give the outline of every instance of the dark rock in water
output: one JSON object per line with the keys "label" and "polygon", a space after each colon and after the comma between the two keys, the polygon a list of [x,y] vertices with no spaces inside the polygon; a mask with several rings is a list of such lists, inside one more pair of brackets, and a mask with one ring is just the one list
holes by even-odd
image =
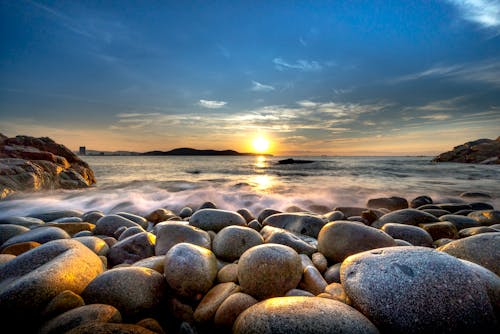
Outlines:
{"label": "dark rock in water", "polygon": [[408,208],[408,203],[406,199],[404,198],[398,197],[392,196],[394,197],[384,198],[379,198],[369,199],[367,203],[367,207],[370,208],[376,209],[380,208],[384,208],[388,209],[392,211]]}
{"label": "dark rock in water", "polygon": [[419,196],[413,199],[410,203],[410,207],[413,208],[417,208],[423,205],[430,204],[434,203],[433,202],[432,198],[428,196],[424,195],[423,196]]}
{"label": "dark rock in water", "polygon": [[419,210],[413,209],[403,209],[388,213],[381,217],[373,223],[372,222],[372,227],[381,228],[384,224],[389,223],[397,223],[416,226],[420,224],[431,223],[440,221],[436,217],[428,213]]}
{"label": "dark rock in water", "polygon": [[432,160],[434,162],[450,162],[469,163],[492,164],[500,164],[500,136],[496,140],[486,139],[481,139],[465,143],[461,145],[454,147],[452,151],[445,152],[439,155]]}
{"label": "dark rock in water", "polygon": [[425,230],[420,227],[409,225],[393,223],[387,223],[381,229],[395,239],[401,239],[406,241],[415,246],[432,247],[433,245],[433,239],[431,235]]}
{"label": "dark rock in water", "polygon": [[1,138],[0,143],[0,199],[18,191],[35,191],[62,188],[66,189],[85,188],[90,186],[96,182],[93,171],[90,166],[65,146],[57,143],[47,137],[38,138],[26,136],[17,136],[13,138],[7,138],[0,134]]}
{"label": "dark rock in water", "polygon": [[281,213],[283,212],[270,208],[265,208],[267,209],[263,209],[259,214],[257,219],[259,223],[261,223],[268,217],[272,215]]}
{"label": "dark rock in water", "polygon": [[474,219],[483,225],[491,225],[500,223],[500,211],[498,210],[481,210],[479,211],[474,211],[468,214],[468,218],[469,217]]}
{"label": "dark rock in water", "polygon": [[278,164],[299,164],[312,163],[316,161],[311,160],[298,160],[291,158],[288,159],[280,160],[279,159]]}
{"label": "dark rock in water", "polygon": [[491,204],[482,202],[471,202],[473,203],[469,203],[469,204],[474,211],[479,210],[494,210],[494,208]]}
{"label": "dark rock in water", "polygon": [[319,232],[326,222],[321,216],[311,214],[301,213],[281,213],[272,215],[267,218],[262,222],[262,226],[270,225],[271,226],[281,228],[290,231],[294,233],[306,235],[315,238],[317,237]]}
{"label": "dark rock in water", "polygon": [[462,192],[464,193],[460,194],[460,197],[469,198],[491,198],[491,195],[487,193],[481,192]]}

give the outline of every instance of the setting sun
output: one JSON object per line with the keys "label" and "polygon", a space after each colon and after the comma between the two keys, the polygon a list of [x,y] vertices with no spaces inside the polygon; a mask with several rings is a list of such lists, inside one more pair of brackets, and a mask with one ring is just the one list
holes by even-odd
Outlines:
{"label": "setting sun", "polygon": [[261,136],[259,136],[253,140],[253,147],[255,151],[259,153],[263,153],[267,151],[268,150],[270,145],[269,141],[265,138]]}

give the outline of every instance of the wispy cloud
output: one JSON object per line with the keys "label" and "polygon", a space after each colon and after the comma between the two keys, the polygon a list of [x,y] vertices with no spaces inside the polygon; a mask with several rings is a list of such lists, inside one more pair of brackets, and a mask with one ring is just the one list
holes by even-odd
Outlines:
{"label": "wispy cloud", "polygon": [[158,116],[161,114],[159,113],[120,113],[116,115],[116,116],[120,118],[130,118],[141,117]]}
{"label": "wispy cloud", "polygon": [[451,65],[437,65],[428,69],[419,72],[406,75],[390,80],[391,83],[396,83],[421,79],[436,78],[445,78],[460,81],[469,81],[486,83],[496,85],[500,85],[500,59],[493,59],[474,63],[467,63]]}
{"label": "wispy cloud", "polygon": [[224,106],[228,103],[224,101],[208,100],[200,99],[198,103],[197,104],[202,107],[212,109],[216,109],[224,107]]}
{"label": "wispy cloud", "polygon": [[256,81],[252,81],[252,86],[251,90],[254,91],[263,92],[267,92],[275,90],[275,87],[270,85],[263,84]]}
{"label": "wispy cloud", "polygon": [[319,62],[315,61],[302,60],[302,59],[298,60],[294,63],[290,63],[286,61],[281,58],[275,58],[274,57],[273,62],[275,64],[275,68],[281,71],[288,69],[294,69],[306,72],[320,71],[323,67]]}
{"label": "wispy cloud", "polygon": [[446,0],[450,3],[457,7],[461,15],[464,19],[477,24],[483,28],[492,28],[496,30],[497,34],[500,33],[500,1],[496,0]]}
{"label": "wispy cloud", "polygon": [[440,113],[438,114],[434,114],[430,115],[420,116],[419,118],[423,119],[427,119],[431,120],[438,121],[446,120],[451,118],[451,115],[447,114],[444,114]]}

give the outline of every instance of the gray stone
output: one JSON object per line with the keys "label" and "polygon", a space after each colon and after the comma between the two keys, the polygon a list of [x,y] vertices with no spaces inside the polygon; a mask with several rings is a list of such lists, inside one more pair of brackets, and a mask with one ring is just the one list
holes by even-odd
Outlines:
{"label": "gray stone", "polygon": [[252,247],[241,256],[238,265],[238,280],[243,292],[247,293],[258,299],[263,299],[275,296],[282,296],[289,290],[296,287],[300,281],[302,276],[302,267],[299,255],[291,248],[287,246],[275,244],[266,244],[258,246]]}
{"label": "gray stone", "polygon": [[267,225],[284,229],[289,231],[293,233],[306,235],[315,238],[317,238],[319,232],[326,222],[321,216],[311,214],[303,213],[281,213],[272,215],[265,219],[261,224],[265,227]]}
{"label": "gray stone", "polygon": [[411,246],[377,249],[350,256],[341,265],[341,282],[353,305],[373,322],[381,332],[396,333],[426,333],[487,332],[492,330],[498,325],[485,287],[481,280],[460,261],[448,255],[426,247]]}
{"label": "gray stone", "polygon": [[163,275],[151,269],[138,267],[124,267],[109,270],[103,273],[90,282],[81,294],[87,304],[106,304],[111,305],[117,308],[123,316],[132,319],[139,319],[154,313],[155,309],[160,303],[163,297],[166,285]]}
{"label": "gray stone", "polygon": [[419,196],[411,200],[410,205],[411,208],[417,208],[423,205],[430,204],[434,203],[433,202],[432,198],[428,196],[424,195],[423,196]]}
{"label": "gray stone", "polygon": [[30,326],[34,322],[26,323],[26,319],[36,320],[47,304],[56,296],[63,291],[70,290],[78,294],[84,289],[87,284],[103,271],[103,266],[99,257],[79,241],[65,239],[48,242],[32,250],[22,254],[0,266],[0,314],[8,321],[16,325],[9,328],[18,328],[25,325]]}
{"label": "gray stone", "polygon": [[347,256],[371,249],[385,247],[395,246],[395,242],[393,238],[384,232],[380,230],[354,222],[344,221],[338,221],[329,223],[322,228],[318,238],[318,251],[322,253],[330,262],[342,262]]}
{"label": "gray stone", "polygon": [[451,222],[455,226],[457,230],[460,230],[466,228],[481,226],[481,224],[477,221],[473,219],[472,218],[454,214],[447,214],[439,217],[439,220]]}
{"label": "gray stone", "polygon": [[109,247],[105,241],[97,237],[93,236],[85,236],[81,237],[75,237],[72,239],[79,241],[98,255],[101,255],[106,256],[109,250]]}
{"label": "gray stone", "polygon": [[145,218],[131,213],[125,212],[117,212],[116,215],[118,215],[130,220],[138,224],[144,229],[145,229],[148,227],[148,223],[146,219]]}
{"label": "gray stone", "polygon": [[45,319],[51,319],[65,312],[78,307],[85,305],[83,299],[77,294],[69,290],[65,290],[60,293],[51,300],[43,310],[41,313],[41,317]]}
{"label": "gray stone", "polygon": [[342,220],[346,219],[346,217],[343,212],[339,211],[332,211],[328,212],[323,215],[324,219],[328,222],[330,222],[338,220]]}
{"label": "gray stone", "polygon": [[38,212],[29,214],[28,217],[36,218],[46,222],[54,221],[60,218],[69,217],[81,217],[83,214],[83,212],[79,210],[54,210],[52,211]]}
{"label": "gray stone", "polygon": [[189,217],[193,214],[193,210],[189,207],[185,207],[180,210],[179,215],[181,218],[185,218]]}
{"label": "gray stone", "polygon": [[122,233],[120,233],[117,240],[120,241],[121,241],[131,236],[145,231],[142,227],[136,226],[132,227],[126,228],[125,229]]}
{"label": "gray stone", "polygon": [[81,216],[82,220],[88,222],[92,224],[96,224],[96,223],[100,218],[104,217],[104,213],[100,211],[90,211],[86,212]]}
{"label": "gray stone", "polygon": [[382,230],[395,239],[401,239],[406,241],[415,246],[433,247],[433,241],[432,237],[428,232],[421,228],[416,226],[400,224],[392,223],[386,223],[382,228]]}
{"label": "gray stone", "polygon": [[123,263],[132,264],[138,261],[155,255],[155,242],[156,238],[152,233],[146,232],[140,232],[142,233],[135,234],[116,243],[109,250],[107,256],[109,263],[112,267]]}
{"label": "gray stone", "polygon": [[194,313],[194,317],[195,321],[200,322],[205,322],[212,321],[214,317],[217,310],[224,301],[231,295],[237,292],[239,292],[240,288],[239,286],[232,282],[222,283],[216,285],[208,291],[201,301],[198,305]]}
{"label": "gray stone", "polygon": [[209,249],[211,248],[211,242],[209,234],[205,231],[183,222],[162,222],[155,225],[156,235],[155,255],[165,255],[174,245],[185,242]]}
{"label": "gray stone", "polygon": [[194,226],[206,231],[211,230],[215,232],[218,232],[225,227],[233,225],[246,226],[246,222],[244,218],[239,214],[235,212],[231,211],[216,209],[203,209],[197,211],[190,217],[189,222],[190,225]]}
{"label": "gray stone", "polygon": [[442,251],[458,258],[470,261],[480,265],[492,271],[500,276],[500,232],[495,232],[493,233],[484,233],[453,241],[445,245],[438,248],[439,251]]}
{"label": "gray stone", "polygon": [[212,248],[215,255],[225,261],[231,262],[238,259],[247,249],[264,243],[264,239],[259,233],[249,227],[239,226],[228,226],[219,231],[215,237],[212,244]]}
{"label": "gray stone", "polygon": [[140,225],[128,219],[121,216],[116,215],[108,215],[101,218],[96,222],[94,232],[95,235],[105,235],[113,237],[116,230],[122,226],[127,227],[132,227],[136,226],[140,227]]}
{"label": "gray stone", "polygon": [[468,217],[472,218],[479,222],[480,224],[488,226],[491,225],[500,223],[500,211],[498,210],[483,210],[479,211],[475,211],[468,214]]}
{"label": "gray stone", "polygon": [[271,226],[267,225],[262,228],[260,232],[262,234],[265,243],[272,243],[285,245],[290,247],[294,249],[297,253],[301,254],[305,254],[310,256],[318,250],[313,246],[301,239],[295,234],[284,229]]}
{"label": "gray stone", "polygon": [[23,233],[30,231],[30,229],[26,227],[20,225],[10,224],[0,224],[0,246],[10,238]]}
{"label": "gray stone", "polygon": [[247,224],[251,221],[255,219],[255,218],[251,212],[247,209],[246,208],[242,208],[242,209],[237,210],[237,213],[241,215],[245,220],[247,223]]}
{"label": "gray stone", "polygon": [[195,299],[200,298],[199,294],[204,295],[212,286],[217,274],[217,263],[215,255],[208,249],[196,245],[185,243],[179,243],[172,247],[167,253],[165,257],[164,270],[164,274],[169,285],[179,296]]}
{"label": "gray stone", "polygon": [[278,334],[301,333],[306,334],[329,333],[378,333],[377,328],[363,315],[353,308],[338,301],[329,299],[314,297],[279,297],[265,300],[246,309],[237,319],[233,328],[233,333],[244,334],[248,334],[252,333],[265,334],[269,333]]}
{"label": "gray stone", "polygon": [[45,223],[41,220],[36,218],[28,217],[8,217],[0,219],[0,224],[11,224],[23,226],[29,228],[40,226],[43,226]]}
{"label": "gray stone", "polygon": [[335,283],[340,283],[340,272],[341,262],[340,262],[331,266],[325,271],[324,276],[325,279],[328,284]]}
{"label": "gray stone", "polygon": [[376,228],[380,228],[384,225],[388,223],[396,223],[408,225],[412,225],[416,226],[420,224],[427,223],[431,223],[439,221],[436,217],[428,213],[419,210],[413,209],[403,209],[401,210],[393,211],[384,215],[374,222],[371,226]]}
{"label": "gray stone", "polygon": [[281,213],[283,212],[270,208],[265,208],[267,209],[263,209],[259,214],[257,219],[259,223],[262,223],[268,217],[272,215]]}
{"label": "gray stone", "polygon": [[255,298],[247,294],[239,292],[235,293],[226,298],[217,310],[214,319],[214,324],[220,328],[231,329],[238,316],[245,310],[258,302]]}
{"label": "gray stone", "polygon": [[453,223],[446,221],[442,221],[440,222],[424,224],[420,224],[420,228],[421,227],[430,234],[434,241],[442,238],[457,239],[458,237],[458,233],[457,229]]}
{"label": "gray stone", "polygon": [[408,202],[405,198],[393,196],[391,197],[383,198],[379,198],[369,199],[366,205],[369,208],[377,209],[380,208],[385,208],[391,211],[393,211],[408,208]]}
{"label": "gray stone", "polygon": [[60,228],[54,227],[39,227],[29,231],[12,237],[3,243],[1,247],[2,250],[11,245],[24,242],[33,241],[37,242],[41,244],[46,243],[50,241],[61,239],[69,239],[70,235],[66,232]]}
{"label": "gray stone", "polygon": [[479,234],[486,233],[498,232],[498,230],[490,227],[484,226],[478,226],[480,227],[475,227],[465,228],[459,231],[459,236],[460,238],[464,238]]}

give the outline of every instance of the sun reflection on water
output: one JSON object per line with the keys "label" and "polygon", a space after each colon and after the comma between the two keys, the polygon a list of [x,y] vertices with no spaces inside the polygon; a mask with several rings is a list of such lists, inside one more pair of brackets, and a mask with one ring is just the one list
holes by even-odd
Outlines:
{"label": "sun reflection on water", "polygon": [[269,175],[257,175],[252,178],[252,182],[257,190],[262,191],[270,190],[275,183],[274,177],[273,177]]}
{"label": "sun reflection on water", "polygon": [[258,156],[256,160],[255,165],[258,168],[265,168],[266,166],[266,157],[264,156]]}

